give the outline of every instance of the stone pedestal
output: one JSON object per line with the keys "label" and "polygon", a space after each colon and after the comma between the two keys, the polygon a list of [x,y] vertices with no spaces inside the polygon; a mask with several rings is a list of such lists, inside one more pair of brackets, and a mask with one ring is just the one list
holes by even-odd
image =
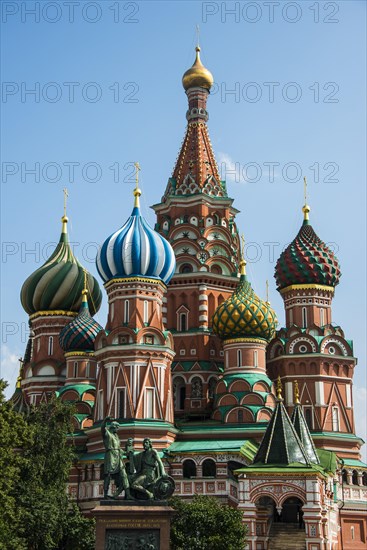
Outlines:
{"label": "stone pedestal", "polygon": [[169,550],[171,516],[176,512],[165,502],[153,501],[146,502],[143,506],[133,501],[108,501],[101,501],[99,506],[95,507],[91,513],[96,519],[96,550]]}

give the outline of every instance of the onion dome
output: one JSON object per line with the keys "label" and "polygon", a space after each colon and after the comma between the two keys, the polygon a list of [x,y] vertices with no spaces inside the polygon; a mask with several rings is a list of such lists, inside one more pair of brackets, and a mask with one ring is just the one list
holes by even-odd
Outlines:
{"label": "onion dome", "polygon": [[[62,231],[59,242],[54,252],[46,262],[26,279],[21,290],[21,303],[26,312],[31,315],[37,312],[59,311],[78,312],[81,305],[81,293],[83,289],[84,271],[83,267],[74,255],[70,245],[67,230],[68,217],[64,215],[62,219]],[[89,304],[90,311],[94,314],[99,309],[102,299],[102,295],[97,280],[88,272],[87,278],[90,291]]]}
{"label": "onion dome", "polygon": [[291,285],[302,284],[315,284],[335,287],[339,282],[341,273],[338,261],[334,254],[316,234],[309,222],[309,215],[310,207],[306,204],[302,209],[304,213],[304,219],[303,224],[296,237],[287,248],[283,251],[276,264],[275,275],[278,291]]}
{"label": "onion dome", "polygon": [[198,45],[196,48],[196,58],[194,63],[192,67],[185,72],[182,78],[182,83],[186,92],[189,88],[198,87],[206,88],[209,91],[212,86],[214,81],[212,73],[207,69],[203,65],[200,58],[200,48]]}
{"label": "onion dome", "polygon": [[59,335],[59,340],[61,348],[66,352],[73,351],[94,351],[94,342],[97,335],[102,329],[102,327],[90,314],[88,304],[88,291],[85,284],[82,294],[82,303],[78,315],[62,329]]}
{"label": "onion dome", "polygon": [[96,263],[99,274],[105,283],[115,278],[138,277],[146,277],[160,279],[167,285],[175,271],[176,262],[174,252],[171,246],[165,238],[151,228],[141,214],[139,204],[140,190],[137,186],[134,191],[135,201],[134,207],[131,215],[123,226],[110,236],[106,240],[98,252]]}
{"label": "onion dome", "polygon": [[275,314],[268,301],[265,302],[256,295],[247,278],[245,271],[246,262],[242,259],[241,264],[241,276],[237,287],[233,294],[216,309],[213,318],[213,331],[223,340],[242,338],[259,338],[269,341],[274,337],[277,323],[277,319]]}

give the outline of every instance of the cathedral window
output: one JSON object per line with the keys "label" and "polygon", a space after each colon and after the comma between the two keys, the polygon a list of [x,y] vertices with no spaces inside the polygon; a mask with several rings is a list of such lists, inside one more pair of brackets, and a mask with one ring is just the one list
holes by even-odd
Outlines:
{"label": "cathedral window", "polygon": [[126,408],[125,392],[125,388],[116,388],[116,392],[115,409],[116,409],[115,414],[116,418],[124,418],[126,417],[126,413],[125,406]]}
{"label": "cathedral window", "polygon": [[217,381],[214,377],[210,378],[208,385],[208,397],[209,399],[213,399],[215,394],[215,389],[217,382]]}
{"label": "cathedral window", "polygon": [[339,413],[339,409],[337,406],[333,406],[332,409],[332,430],[335,431],[340,431]]}
{"label": "cathedral window", "polygon": [[148,323],[148,301],[146,300],[144,300],[143,311],[143,321],[144,323]]}
{"label": "cathedral window", "polygon": [[183,264],[180,269],[180,273],[189,273],[193,272],[193,267],[189,264]]}
{"label": "cathedral window", "polygon": [[242,352],[241,350],[237,350],[237,365],[238,367],[242,366]]}
{"label": "cathedral window", "polygon": [[254,352],[254,366],[257,367],[258,367],[258,352],[256,349]]}
{"label": "cathedral window", "polygon": [[73,369],[73,378],[77,378],[78,376],[78,363],[76,362],[74,362]]}
{"label": "cathedral window", "polygon": [[196,378],[193,378],[191,383],[192,387],[191,396],[193,398],[202,398],[203,396],[203,385],[202,380],[198,377],[194,377]]}
{"label": "cathedral window", "polygon": [[307,311],[306,307],[302,307],[302,327],[305,328],[307,327]]}
{"label": "cathedral window", "polygon": [[187,314],[185,313],[180,313],[179,318],[179,329],[181,332],[185,332],[187,329]]}
{"label": "cathedral window", "polygon": [[358,474],[359,473],[355,470],[353,470],[352,475],[352,484],[355,485],[359,485]]}
{"label": "cathedral window", "polygon": [[196,477],[196,465],[194,461],[190,459],[183,461],[183,477],[187,479],[191,478]]}
{"label": "cathedral window", "polygon": [[293,323],[293,309],[290,309],[289,312],[289,324],[292,325]]}
{"label": "cathedral window", "polygon": [[90,362],[88,361],[86,365],[86,370],[85,374],[86,378],[89,378],[90,376]]}
{"label": "cathedral window", "polygon": [[124,323],[128,323],[129,321],[129,300],[125,300],[124,305]]}
{"label": "cathedral window", "polygon": [[305,419],[309,429],[312,430],[314,429],[313,420],[313,412],[312,407],[303,407],[304,415],[305,415]]}
{"label": "cathedral window", "polygon": [[146,388],[145,393],[145,418],[154,418],[154,388]]}
{"label": "cathedral window", "polygon": [[325,312],[324,308],[320,308],[320,325],[321,327],[325,325]]}
{"label": "cathedral window", "polygon": [[348,484],[348,475],[346,470],[344,468],[342,471],[342,483]]}
{"label": "cathedral window", "polygon": [[362,484],[363,486],[367,486],[367,472],[363,472],[362,477]]}
{"label": "cathedral window", "polygon": [[53,336],[50,336],[48,342],[48,355],[52,355],[53,353]]}

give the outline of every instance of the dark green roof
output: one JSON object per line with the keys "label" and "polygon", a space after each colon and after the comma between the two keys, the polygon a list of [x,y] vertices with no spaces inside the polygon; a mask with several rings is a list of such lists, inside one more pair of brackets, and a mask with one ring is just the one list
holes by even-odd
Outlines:
{"label": "dark green roof", "polygon": [[285,408],[282,400],[278,400],[274,411],[262,440],[258,451],[254,459],[254,467],[260,464],[273,465],[288,465],[294,463],[299,463],[305,465],[310,465],[310,461],[296,432]]}
{"label": "dark green roof", "polygon": [[69,384],[64,386],[57,391],[57,393],[59,396],[63,395],[66,391],[72,390],[76,391],[80,397],[86,392],[91,390],[95,390],[95,386],[90,384]]}
{"label": "dark green roof", "polygon": [[304,417],[302,408],[300,404],[296,404],[293,411],[291,419],[293,425],[311,463],[319,464],[319,459],[308,426]]}
{"label": "dark green roof", "polygon": [[336,454],[332,451],[327,450],[323,449],[317,449],[317,454],[319,458],[319,461],[324,470],[328,472],[335,473],[337,468],[337,458]]}
{"label": "dark green roof", "polygon": [[345,466],[349,466],[361,468],[367,468],[367,464],[360,460],[343,458],[342,460]]}

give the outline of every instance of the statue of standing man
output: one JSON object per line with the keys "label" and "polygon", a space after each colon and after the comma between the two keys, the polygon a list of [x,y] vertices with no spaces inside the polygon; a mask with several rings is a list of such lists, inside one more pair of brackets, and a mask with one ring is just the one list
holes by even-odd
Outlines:
{"label": "statue of standing man", "polygon": [[129,483],[123,459],[123,454],[120,448],[120,440],[117,431],[119,427],[118,422],[113,421],[107,428],[107,423],[112,419],[108,416],[102,421],[101,430],[105,448],[104,471],[104,499],[108,498],[108,493],[111,480],[111,477],[115,479],[116,489],[113,497],[115,498],[124,490],[126,499],[131,499]]}

